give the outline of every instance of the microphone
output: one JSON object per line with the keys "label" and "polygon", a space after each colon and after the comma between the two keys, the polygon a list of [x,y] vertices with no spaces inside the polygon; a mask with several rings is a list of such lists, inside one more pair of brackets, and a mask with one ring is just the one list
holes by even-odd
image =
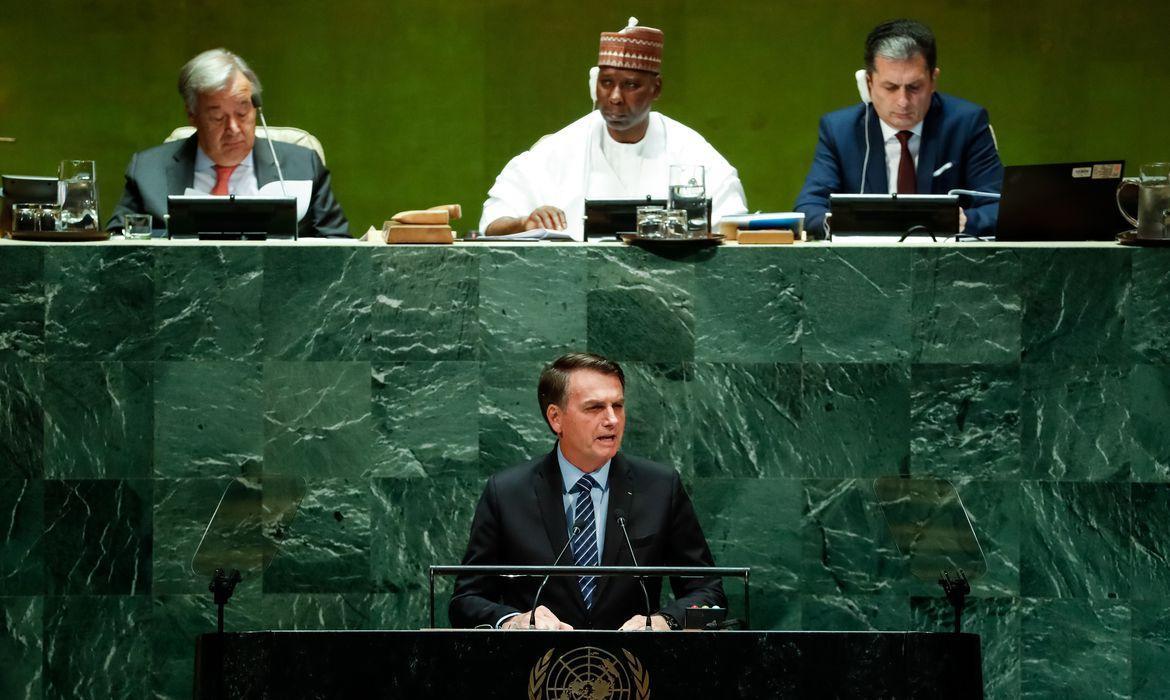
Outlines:
{"label": "microphone", "polygon": [[262,110],[262,100],[259,94],[254,92],[251,96],[251,102],[256,111],[259,116],[264,129],[265,140],[268,142],[271,154],[273,158],[281,186],[282,194],[287,197],[287,193],[285,189],[285,179],[270,136],[268,126]]}
{"label": "microphone", "polygon": [[[626,522],[626,515],[623,509],[615,509],[615,518],[621,529],[633,562],[635,567],[639,566],[628,533]],[[646,629],[651,631],[652,627],[650,618],[651,612],[647,589],[644,584],[642,577],[636,575],[635,579],[639,584],[644,595]]]}
{"label": "microphone", "polygon": [[[530,628],[535,627],[535,612],[544,588],[551,576],[551,572],[544,577],[535,594],[530,615]],[[575,537],[581,532],[582,528],[581,523],[574,523],[574,527],[561,551],[559,552],[552,565],[554,567],[558,565]]]}

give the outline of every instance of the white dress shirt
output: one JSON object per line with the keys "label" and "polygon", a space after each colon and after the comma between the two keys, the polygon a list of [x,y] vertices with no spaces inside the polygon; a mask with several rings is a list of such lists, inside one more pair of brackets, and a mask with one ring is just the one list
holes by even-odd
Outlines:
{"label": "white dress shirt", "polygon": [[[903,130],[889,126],[879,118],[879,122],[884,140],[888,186],[888,193],[892,194],[897,193],[898,173],[901,157],[901,145],[896,135]],[[923,121],[907,130],[913,132],[907,144],[916,167],[921,145]]]}
{"label": "white dress shirt", "polygon": [[[250,151],[245,158],[232,173],[229,179],[228,188],[229,194],[244,196],[256,195],[259,189],[253,163],[253,155]],[[198,146],[194,168],[194,178],[192,189],[202,193],[210,194],[217,181],[217,175],[214,163]]]}

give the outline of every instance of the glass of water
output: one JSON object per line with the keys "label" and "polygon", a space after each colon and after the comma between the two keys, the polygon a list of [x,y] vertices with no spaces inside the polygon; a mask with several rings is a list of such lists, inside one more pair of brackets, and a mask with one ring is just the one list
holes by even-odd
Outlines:
{"label": "glass of water", "polygon": [[687,223],[688,235],[692,237],[702,237],[708,235],[708,229],[705,182],[705,167],[698,165],[670,165],[669,170],[669,208],[685,210],[687,214]]}
{"label": "glass of water", "polygon": [[126,214],[123,218],[123,234],[126,239],[147,239],[151,238],[152,232],[152,216],[149,214]]}
{"label": "glass of water", "polygon": [[639,237],[646,238],[660,238],[662,235],[662,228],[664,221],[664,207],[658,206],[641,206],[636,208],[636,230]]}

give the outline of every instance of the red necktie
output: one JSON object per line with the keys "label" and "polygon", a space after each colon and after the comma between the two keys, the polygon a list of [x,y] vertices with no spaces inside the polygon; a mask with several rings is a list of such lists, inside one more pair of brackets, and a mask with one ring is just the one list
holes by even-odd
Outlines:
{"label": "red necktie", "polygon": [[212,195],[225,195],[229,194],[228,186],[230,178],[237,166],[226,166],[214,165],[217,179],[215,184],[211,192]]}
{"label": "red necktie", "polygon": [[897,132],[896,137],[902,146],[897,179],[897,194],[913,194],[917,193],[915,165],[908,144],[909,140],[913,134],[911,131],[904,130]]}

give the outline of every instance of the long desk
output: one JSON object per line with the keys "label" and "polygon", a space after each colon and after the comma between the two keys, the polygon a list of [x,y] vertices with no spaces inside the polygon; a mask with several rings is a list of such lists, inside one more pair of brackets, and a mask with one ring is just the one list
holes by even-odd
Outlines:
{"label": "long desk", "polygon": [[680,632],[676,633],[436,631],[267,633],[203,634],[197,648],[196,698],[216,698],[221,644],[225,698],[557,698],[589,700],[664,698],[982,698],[979,637],[971,634],[783,632]]}

